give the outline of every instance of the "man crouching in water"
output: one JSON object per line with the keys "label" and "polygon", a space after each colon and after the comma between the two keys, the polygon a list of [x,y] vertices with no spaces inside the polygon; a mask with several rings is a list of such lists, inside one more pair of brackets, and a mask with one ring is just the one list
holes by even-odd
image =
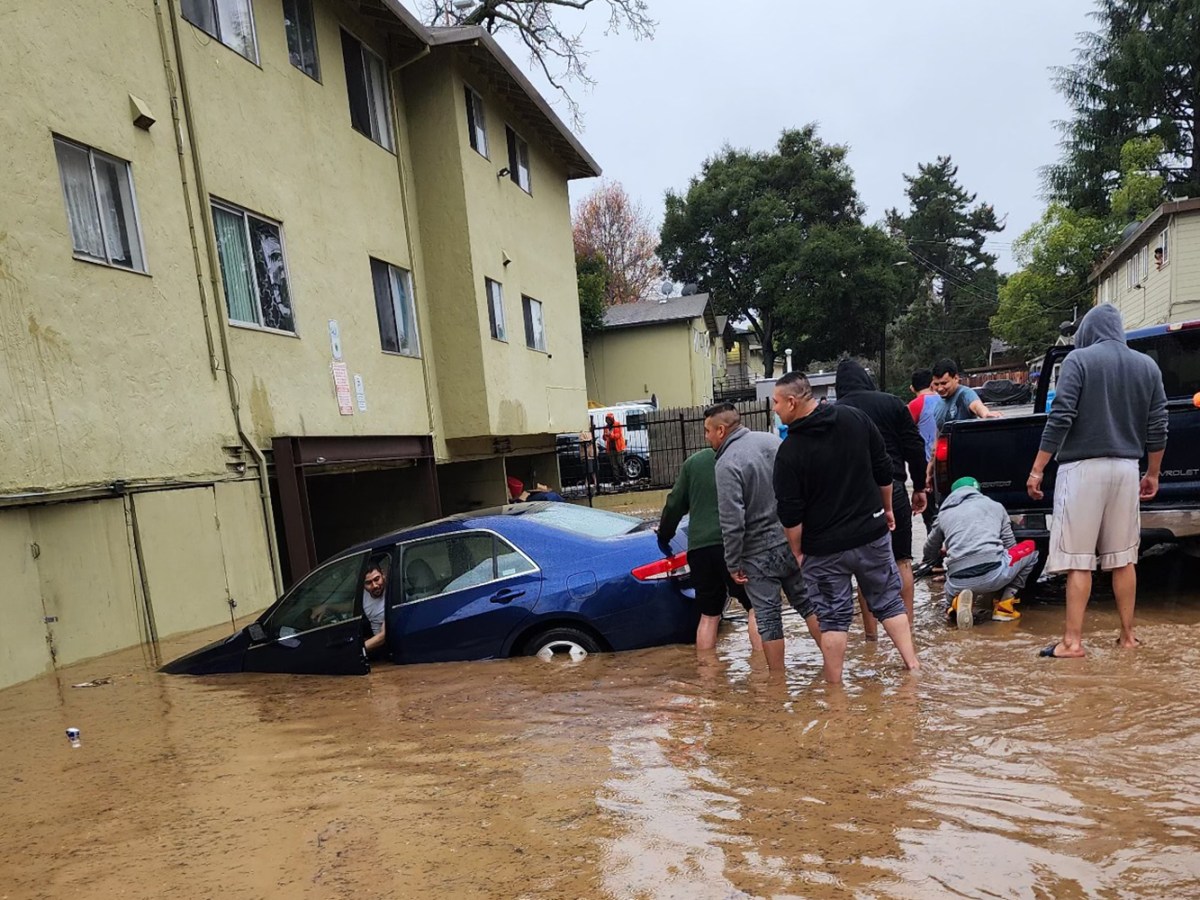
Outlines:
{"label": "man crouching in water", "polygon": [[781,589],[804,620],[815,640],[821,640],[815,613],[805,594],[803,579],[777,516],[772,483],[775,459],[781,441],[772,433],[751,431],[741,425],[740,415],[733,403],[722,403],[705,411],[704,436],[716,453],[716,476],[718,512],[728,571],[735,582],[744,585],[751,602],[769,669],[781,672],[785,666]]}
{"label": "man crouching in water", "polygon": [[855,596],[851,577],[855,577],[871,612],[882,624],[909,670],[920,669],[901,592],[901,577],[893,555],[890,533],[896,526],[892,507],[893,465],[879,431],[863,411],[841,404],[819,406],[805,375],[794,372],[783,375],[774,385],[774,410],[788,427],[788,436],[779,449],[774,468],[774,485],[779,515],[793,553],[802,566],[808,597],[817,610],[826,681],[841,683],[848,630],[853,613]]}

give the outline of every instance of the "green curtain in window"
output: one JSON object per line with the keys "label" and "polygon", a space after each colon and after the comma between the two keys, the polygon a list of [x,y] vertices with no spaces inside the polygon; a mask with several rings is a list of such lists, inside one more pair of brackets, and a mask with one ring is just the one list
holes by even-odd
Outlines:
{"label": "green curtain in window", "polygon": [[213,214],[221,270],[229,318],[234,321],[258,324],[258,317],[255,310],[256,304],[250,265],[250,256],[242,217],[214,207]]}

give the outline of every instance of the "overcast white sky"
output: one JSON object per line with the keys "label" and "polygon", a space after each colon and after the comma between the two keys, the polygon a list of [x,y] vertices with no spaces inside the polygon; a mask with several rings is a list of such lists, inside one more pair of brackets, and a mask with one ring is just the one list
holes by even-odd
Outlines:
{"label": "overcast white sky", "polygon": [[[626,33],[605,36],[606,11],[600,1],[586,15],[590,74],[597,83],[590,92],[576,91],[584,116],[583,143],[602,166],[606,178],[621,182],[658,223],[665,189],[684,190],[704,159],[725,144],[760,149],[772,146],[783,128],[817,121],[824,140],[848,144],[858,190],[868,208],[867,221],[878,221],[888,207],[905,205],[903,175],[943,153],[959,164],[960,182],[1007,217],[1007,228],[994,242],[1002,270],[1012,269],[1008,244],[1038,218],[1043,208],[1037,169],[1059,157],[1054,121],[1067,115],[1065,105],[1050,83],[1050,67],[1073,62],[1077,33],[1092,29],[1093,0],[843,0],[839,3],[798,0],[650,0],[651,12],[659,24],[653,41],[636,41]],[[572,182],[574,202],[596,186],[595,179]],[[506,41],[514,60],[527,64],[527,55]],[[565,121],[570,117],[561,103],[555,103]]]}

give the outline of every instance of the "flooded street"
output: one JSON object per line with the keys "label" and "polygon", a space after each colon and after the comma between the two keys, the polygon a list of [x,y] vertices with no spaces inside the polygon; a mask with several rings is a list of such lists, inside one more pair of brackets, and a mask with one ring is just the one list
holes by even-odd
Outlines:
{"label": "flooded street", "polygon": [[[918,635],[925,671],[906,677],[890,644],[865,645],[854,626],[844,689],[819,682],[820,655],[795,616],[787,617],[789,675],[774,681],[749,657],[744,621],[728,627],[712,660],[683,645],[557,664],[534,660],[376,668],[369,677],[164,676],[136,649],[0,692],[1,898],[786,897],[1183,897],[1200,895],[1200,609],[1196,562],[1174,559],[1145,565],[1139,614],[1144,648],[1124,653],[1109,645],[1117,629],[1110,598],[1095,602],[1089,619],[1090,659],[1058,662],[1035,657],[1061,626],[1062,604],[1027,604],[1023,620],[955,632],[943,627],[928,588],[918,587]],[[162,645],[165,659],[220,635],[221,629]],[[69,725],[82,729],[82,747],[73,750],[63,735]],[[105,676],[113,681],[86,689],[70,686]]]}

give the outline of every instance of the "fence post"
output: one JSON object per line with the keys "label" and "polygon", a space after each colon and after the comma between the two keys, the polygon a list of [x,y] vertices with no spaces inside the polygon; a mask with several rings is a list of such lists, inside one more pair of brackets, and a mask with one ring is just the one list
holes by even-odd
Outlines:
{"label": "fence post", "polygon": [[686,430],[684,413],[681,409],[679,413],[679,422],[681,438],[681,455],[680,459],[681,463],[688,457],[687,449]]}

